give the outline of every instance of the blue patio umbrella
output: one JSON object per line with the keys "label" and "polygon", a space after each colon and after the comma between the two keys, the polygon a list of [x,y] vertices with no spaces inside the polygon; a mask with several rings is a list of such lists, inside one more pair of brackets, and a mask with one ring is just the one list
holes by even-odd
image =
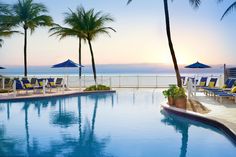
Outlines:
{"label": "blue patio umbrella", "polygon": [[[74,68],[83,67],[85,66],[76,63],[69,59],[67,61],[57,64],[54,65],[50,68]],[[68,84],[68,77],[67,79],[67,86]]]}
{"label": "blue patio umbrella", "polygon": [[57,64],[53,65],[52,68],[74,68],[79,67],[83,67],[85,66],[76,63],[69,59],[67,61]]}
{"label": "blue patio umbrella", "polygon": [[187,68],[201,68],[199,69],[206,68],[211,68],[211,66],[201,63],[197,61],[196,63],[191,64],[187,66],[184,67]]}
{"label": "blue patio umbrella", "polygon": [[[197,61],[196,63],[191,64],[187,66],[184,67],[186,68],[198,69],[211,68],[211,66],[201,63]],[[196,77],[195,75],[194,84],[195,91],[194,92],[196,96],[196,88],[198,79],[197,81]]]}

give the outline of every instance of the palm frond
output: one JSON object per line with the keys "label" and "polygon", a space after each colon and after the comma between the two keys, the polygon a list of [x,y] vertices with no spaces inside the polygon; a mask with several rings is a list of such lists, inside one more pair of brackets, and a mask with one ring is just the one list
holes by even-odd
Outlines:
{"label": "palm frond", "polygon": [[133,0],[128,0],[127,5],[131,3],[132,1]]}
{"label": "palm frond", "polygon": [[12,5],[11,8],[12,15],[10,16],[9,17],[10,20],[8,20],[9,25],[16,26],[14,27],[25,26],[27,29],[28,27],[31,31],[32,34],[36,28],[40,26],[52,26],[53,20],[50,16],[44,14],[48,12],[48,11],[45,5],[41,3],[34,3],[33,0],[18,0],[18,2]]}
{"label": "palm frond", "polygon": [[190,4],[195,8],[198,8],[200,6],[201,2],[201,0],[189,0]]}
{"label": "palm frond", "polygon": [[236,9],[236,2],[233,2],[227,9],[224,13],[221,18],[222,21],[224,17]]}

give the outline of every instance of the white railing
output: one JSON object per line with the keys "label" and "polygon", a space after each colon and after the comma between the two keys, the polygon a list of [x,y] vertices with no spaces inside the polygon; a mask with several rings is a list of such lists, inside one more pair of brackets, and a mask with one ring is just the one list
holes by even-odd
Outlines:
{"label": "white railing", "polygon": [[[176,78],[175,76],[165,75],[167,76],[161,75],[98,75],[97,78],[97,83],[100,84],[106,85],[115,88],[165,88],[167,87],[171,84],[176,84]],[[29,80],[34,77],[39,78],[64,78],[66,86],[70,88],[75,88],[82,87],[82,88],[90,86],[95,84],[94,79],[92,75],[83,75],[79,80],[79,76],[73,75],[64,76],[54,75],[47,75],[49,76],[43,75],[37,75],[33,76],[29,76],[28,78]],[[22,75],[21,77],[17,76],[10,76],[10,78],[22,78]],[[1,81],[1,89],[4,85],[4,81]],[[3,80],[5,79],[0,79]]]}

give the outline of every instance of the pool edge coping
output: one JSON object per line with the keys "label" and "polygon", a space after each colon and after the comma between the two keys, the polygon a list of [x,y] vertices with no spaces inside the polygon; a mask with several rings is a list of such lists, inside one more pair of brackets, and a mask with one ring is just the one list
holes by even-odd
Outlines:
{"label": "pool edge coping", "polygon": [[13,101],[31,100],[44,99],[48,98],[52,98],[63,97],[68,96],[85,95],[91,94],[108,93],[116,93],[116,90],[103,90],[101,91],[76,91],[68,93],[53,94],[47,95],[43,95],[31,96],[33,95],[27,96],[18,97],[4,98],[0,98],[0,102]]}
{"label": "pool edge coping", "polygon": [[223,132],[226,136],[230,138],[235,145],[236,145],[236,131],[235,131],[231,128],[219,120],[218,119],[214,119],[214,117],[208,117],[202,114],[186,110],[185,110],[170,106],[167,104],[162,102],[161,107],[168,112],[184,117],[189,119],[201,122],[205,124],[210,125],[217,128]]}

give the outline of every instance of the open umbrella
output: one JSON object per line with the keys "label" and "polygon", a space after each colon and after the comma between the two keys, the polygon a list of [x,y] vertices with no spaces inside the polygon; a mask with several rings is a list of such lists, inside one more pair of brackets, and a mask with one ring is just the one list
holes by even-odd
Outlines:
{"label": "open umbrella", "polygon": [[57,64],[53,65],[52,68],[74,68],[79,67],[83,67],[85,66],[76,63],[69,59],[67,61]]}
{"label": "open umbrella", "polygon": [[[211,66],[201,63],[197,61],[198,62],[185,66],[185,68],[198,69],[211,68]],[[194,88],[195,92],[194,90],[196,96],[196,90],[197,82],[195,77],[194,82]]]}
{"label": "open umbrella", "polygon": [[[57,64],[54,65],[50,68],[74,68],[83,67],[85,66],[76,63],[69,59],[67,61]],[[67,79],[67,86],[68,84],[68,77]],[[64,88],[64,85],[63,86]]]}
{"label": "open umbrella", "polygon": [[184,67],[187,68],[201,68],[199,69],[206,68],[211,68],[211,66],[201,63],[197,61],[196,63],[191,64],[187,66]]}

